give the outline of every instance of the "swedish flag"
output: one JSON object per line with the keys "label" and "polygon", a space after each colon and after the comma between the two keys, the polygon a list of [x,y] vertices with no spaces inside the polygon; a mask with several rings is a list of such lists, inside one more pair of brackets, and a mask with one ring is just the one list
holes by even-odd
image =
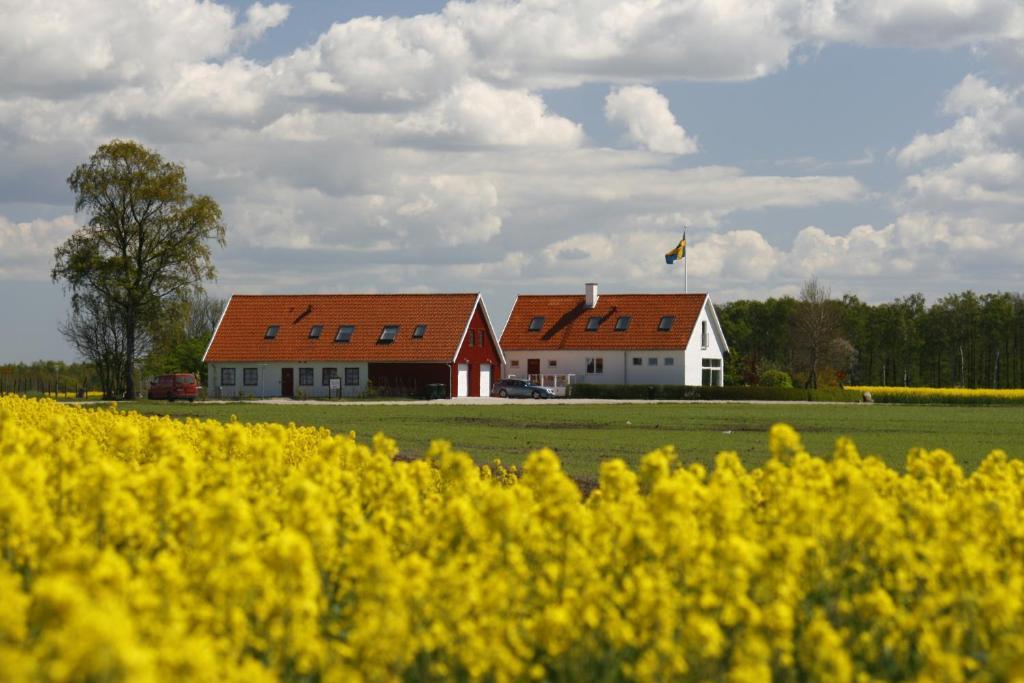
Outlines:
{"label": "swedish flag", "polygon": [[686,258],[686,238],[684,233],[684,237],[679,242],[677,246],[665,254],[665,260],[667,264],[671,265],[677,260]]}

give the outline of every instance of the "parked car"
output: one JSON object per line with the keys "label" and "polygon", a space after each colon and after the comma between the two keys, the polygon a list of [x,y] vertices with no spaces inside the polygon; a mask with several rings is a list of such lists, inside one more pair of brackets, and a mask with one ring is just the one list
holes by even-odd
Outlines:
{"label": "parked car", "polygon": [[157,376],[151,380],[147,394],[147,399],[158,400],[165,399],[169,401],[180,399],[192,402],[198,396],[199,384],[194,375],[189,373],[178,373]]}
{"label": "parked car", "polygon": [[521,379],[513,379],[509,378],[500,380],[493,385],[491,392],[491,396],[506,397],[520,397],[524,398],[531,397],[535,399],[545,398],[543,399],[551,398],[555,395],[550,388],[535,384],[527,380]]}

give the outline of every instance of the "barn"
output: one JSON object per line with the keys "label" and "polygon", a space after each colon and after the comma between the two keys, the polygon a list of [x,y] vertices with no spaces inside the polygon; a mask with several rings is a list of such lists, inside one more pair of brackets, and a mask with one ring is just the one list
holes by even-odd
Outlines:
{"label": "barn", "polygon": [[356,397],[372,392],[387,395],[424,395],[429,384],[442,384],[444,396],[487,396],[492,383],[500,378],[504,359],[480,293],[441,294],[379,294],[235,295],[230,298],[203,358],[208,368],[209,396],[224,398],[255,397],[284,397],[311,398],[335,396]]}
{"label": "barn", "polygon": [[526,377],[549,386],[551,378],[571,378],[572,382],[612,384],[672,384],[721,386],[723,382],[723,359],[728,347],[709,296],[705,293],[645,294],[599,294],[597,283],[588,283],[580,295],[520,295],[516,300],[502,335],[501,344],[506,357],[505,376]]}

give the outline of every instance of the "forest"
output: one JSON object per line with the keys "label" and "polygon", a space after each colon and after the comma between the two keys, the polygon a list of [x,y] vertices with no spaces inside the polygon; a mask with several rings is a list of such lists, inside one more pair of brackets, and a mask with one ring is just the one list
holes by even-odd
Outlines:
{"label": "forest", "polygon": [[970,291],[947,295],[929,305],[920,293],[873,305],[849,293],[836,299],[814,281],[805,285],[799,297],[770,298],[766,300],[738,300],[716,307],[731,352],[726,360],[727,384],[778,384],[787,382],[808,386],[844,385],[994,388],[1024,388],[1024,294],[1007,292],[980,294]]}

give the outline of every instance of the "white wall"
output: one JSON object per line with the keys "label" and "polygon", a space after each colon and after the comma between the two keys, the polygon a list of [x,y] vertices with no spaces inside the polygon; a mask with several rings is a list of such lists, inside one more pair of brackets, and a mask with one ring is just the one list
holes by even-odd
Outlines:
{"label": "white wall", "polygon": [[[702,384],[703,359],[716,358],[721,362],[721,369],[719,386],[724,378],[724,365],[722,345],[715,331],[715,326],[711,318],[711,303],[708,299],[699,316],[687,345],[685,367],[685,385],[697,386]],[[708,328],[708,344],[707,348],[702,348],[702,323],[707,324]]]}
{"label": "white wall", "polygon": [[[579,383],[614,384],[679,384],[683,382],[684,366],[684,352],[678,349],[648,351],[599,350],[587,351],[505,351],[506,361],[504,368],[505,376],[527,377],[528,371],[528,358],[539,358],[541,362],[541,375],[574,374],[573,381]],[[586,358],[603,358],[603,373],[586,373]],[[641,362],[639,366],[633,364],[633,358],[640,358]],[[649,365],[649,358],[656,358],[656,365]],[[665,358],[672,358],[672,365],[666,365]],[[556,363],[555,368],[548,365],[553,359]],[[518,368],[512,365],[512,361],[518,361]]]}
{"label": "white wall", "polygon": [[[210,398],[273,397],[282,396],[281,377],[281,368],[293,368],[293,393],[294,397],[327,398],[330,387],[322,385],[322,370],[326,367],[336,368],[341,382],[342,395],[348,397],[358,396],[367,390],[368,364],[364,362],[336,362],[254,363],[226,362],[208,364],[208,394]],[[235,368],[235,386],[221,386],[221,368]],[[359,385],[345,386],[345,368],[359,368]],[[259,381],[257,385],[244,385],[244,368],[257,368]],[[300,375],[299,368],[313,368],[313,386],[300,385]]]}

